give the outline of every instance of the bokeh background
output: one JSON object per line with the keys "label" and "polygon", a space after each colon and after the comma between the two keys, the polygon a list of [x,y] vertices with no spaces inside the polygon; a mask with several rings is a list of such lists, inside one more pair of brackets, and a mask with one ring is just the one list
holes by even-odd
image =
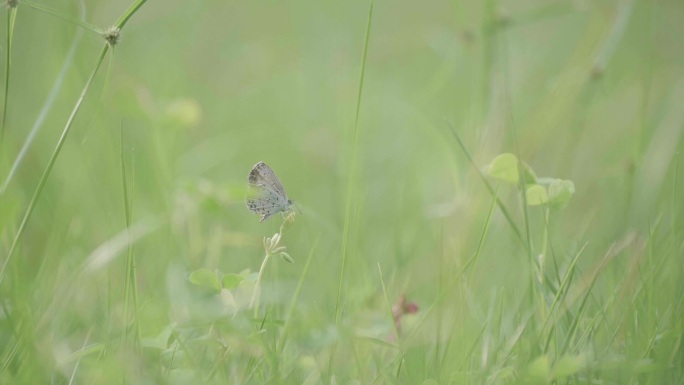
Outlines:
{"label": "bokeh background", "polygon": [[[368,36],[369,1],[147,1],[131,18],[95,76],[10,261],[6,256],[57,142],[104,44],[101,36],[55,14],[107,28],[131,5],[126,1],[36,1],[18,5],[13,34],[6,121],[0,152],[0,234],[0,260],[6,267],[0,286],[0,383],[306,383],[310,384],[587,383],[677,383],[683,379],[682,188],[681,152],[684,121],[684,3],[677,0],[521,1],[374,1]],[[247,174],[258,160],[270,164],[301,211],[282,241],[295,264],[272,258],[264,271],[261,307],[256,317],[240,298],[248,297],[264,255],[262,237],[274,235],[282,221],[278,216],[262,224],[244,205]],[[489,216],[493,197],[477,173],[500,153],[515,153],[540,176],[571,180],[577,190],[566,208],[525,207],[517,187],[488,178],[523,237],[521,242],[497,205]],[[191,283],[190,274],[200,269],[246,276],[240,287],[218,293]],[[391,307],[403,294],[420,309],[402,318],[400,338],[393,337]],[[2,9],[2,58],[7,54],[7,9]],[[39,128],[24,157],[19,151],[35,125]],[[127,273],[130,259],[135,259],[135,286]],[[10,168],[19,157],[22,162],[9,180]],[[474,161],[470,163],[454,132]]]}

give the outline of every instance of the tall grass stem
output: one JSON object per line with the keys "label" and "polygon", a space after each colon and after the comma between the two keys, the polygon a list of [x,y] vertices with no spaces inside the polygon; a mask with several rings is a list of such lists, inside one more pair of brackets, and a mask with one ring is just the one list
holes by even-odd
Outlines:
{"label": "tall grass stem", "polygon": [[47,180],[69,132],[72,126],[75,117],[84,99],[90,88],[92,82],[109,48],[109,45],[104,45],[99,55],[94,69],[90,75],[69,117],[46,168],[43,173],[36,189],[18,229],[2,268],[0,271],[0,286],[4,279],[6,269],[10,262],[15,251],[19,241],[22,236],[24,231]]}
{"label": "tall grass stem", "polygon": [[[4,193],[21,163],[25,157],[28,150],[36,136],[40,130],[49,112],[54,104],[67,72],[73,62],[77,47],[82,37],[83,33],[83,29],[77,29],[77,31],[61,68],[51,90],[38,115],[19,153],[15,159],[11,168],[5,180],[0,188],[0,197]],[[81,19],[85,19],[85,7],[81,6]]]}
{"label": "tall grass stem", "polygon": [[354,191],[359,148],[359,120],[365,71],[372,21],[372,17],[374,0],[371,0],[369,7],[361,67],[356,105],[356,110],[354,127],[353,144],[351,160],[345,209],[345,216],[343,232],[341,260],[335,311],[335,322],[339,325],[340,317],[340,305],[346,262],[348,252],[349,234],[349,230],[351,219],[351,215]]}
{"label": "tall grass stem", "polygon": [[6,32],[5,65],[4,80],[4,92],[3,105],[2,120],[0,128],[0,150],[4,140],[7,118],[7,112],[9,96],[10,73],[11,63],[12,39],[17,10],[17,7],[12,7],[7,9]]}
{"label": "tall grass stem", "polygon": [[24,4],[34,9],[64,20],[81,27],[96,34],[101,35],[104,31],[100,28],[89,23],[84,20],[77,18],[71,16],[58,11],[48,7],[42,4],[36,3],[31,0],[21,0],[21,4]]}

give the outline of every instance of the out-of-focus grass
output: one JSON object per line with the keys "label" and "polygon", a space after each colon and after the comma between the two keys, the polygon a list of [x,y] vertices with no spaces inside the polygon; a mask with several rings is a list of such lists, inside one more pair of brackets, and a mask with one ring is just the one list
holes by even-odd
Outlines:
{"label": "out-of-focus grass", "polygon": [[[0,287],[0,383],[350,383],[463,384],[550,383],[657,384],[682,382],[684,298],[680,151],[684,126],[684,27],[682,2],[607,1],[587,3],[503,2],[374,2],[355,145],[353,139],[369,3],[173,1],[145,3],[124,27],[120,44],[110,51],[111,73],[97,73],[9,261],[9,250],[54,149],[105,41],[87,30],[39,132],[0,199],[0,263],[8,265]],[[6,122],[0,150],[0,180],[4,181],[48,98],[80,26],[19,2],[12,40]],[[302,212],[281,240],[295,264],[274,257],[263,272],[259,313],[247,308],[263,256],[262,238],[278,231],[280,217],[262,223],[243,206],[247,172],[259,160],[273,167]],[[520,240],[476,171],[504,151],[515,153],[541,176],[572,180],[577,191],[565,210],[525,207],[516,187],[488,180],[521,234]],[[127,2],[88,1],[86,24],[105,30],[131,5]],[[387,308],[403,294],[420,309],[403,317],[398,339]],[[39,3],[74,20],[80,14],[77,1]],[[2,24],[0,40],[5,58],[8,27]],[[449,127],[457,133],[473,162],[468,160]]]}

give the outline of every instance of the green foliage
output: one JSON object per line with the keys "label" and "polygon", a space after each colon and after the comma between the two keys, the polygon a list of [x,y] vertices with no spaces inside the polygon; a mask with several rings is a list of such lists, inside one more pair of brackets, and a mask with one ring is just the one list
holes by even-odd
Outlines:
{"label": "green foliage", "polygon": [[[683,141],[684,51],[680,0],[652,2],[507,2],[419,2],[403,0],[387,3],[171,1],[89,2],[22,0],[1,8],[0,47],[3,99],[0,148],[0,384],[578,384],[670,384],[684,378],[683,236],[680,161]],[[273,165],[298,211],[260,223],[245,207],[247,173],[258,160]]]}
{"label": "green foliage", "polygon": [[200,287],[207,288],[213,290],[217,292],[221,290],[221,284],[220,284],[216,274],[210,270],[205,268],[193,271],[189,276],[189,280],[191,283]]}
{"label": "green foliage", "polygon": [[[514,154],[508,153],[504,153],[494,158],[485,170],[489,176],[516,186],[520,185],[523,176],[525,184],[526,203],[531,206],[549,205],[554,208],[561,209],[567,205],[575,192],[574,182],[568,180],[564,180],[552,178],[538,178],[533,170],[527,163],[520,161]],[[520,166],[522,166],[522,175],[520,171]]]}
{"label": "green foliage", "polygon": [[230,273],[226,274],[223,274],[221,282],[222,282],[222,287],[226,289],[233,289],[237,287],[245,278],[241,275]]}
{"label": "green foliage", "polygon": [[515,185],[520,183],[520,166],[522,166],[522,170],[526,184],[534,184],[536,181],[536,176],[530,166],[524,162],[519,161],[515,155],[510,153],[504,153],[494,158],[487,168],[488,174],[493,177]]}
{"label": "green foliage", "polygon": [[543,205],[549,203],[549,197],[546,190],[544,186],[535,184],[533,185],[527,185],[525,193],[526,193],[526,200],[528,205],[532,206]]}

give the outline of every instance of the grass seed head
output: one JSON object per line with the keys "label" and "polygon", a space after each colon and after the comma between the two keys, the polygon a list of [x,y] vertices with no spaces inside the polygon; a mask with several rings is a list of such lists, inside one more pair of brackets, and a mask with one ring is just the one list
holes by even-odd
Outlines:
{"label": "grass seed head", "polygon": [[19,0],[6,0],[6,4],[8,8],[16,8],[18,5]]}
{"label": "grass seed head", "polygon": [[119,28],[115,26],[112,26],[105,30],[103,34],[104,39],[106,40],[108,44],[112,47],[116,46],[119,42],[121,37]]}

